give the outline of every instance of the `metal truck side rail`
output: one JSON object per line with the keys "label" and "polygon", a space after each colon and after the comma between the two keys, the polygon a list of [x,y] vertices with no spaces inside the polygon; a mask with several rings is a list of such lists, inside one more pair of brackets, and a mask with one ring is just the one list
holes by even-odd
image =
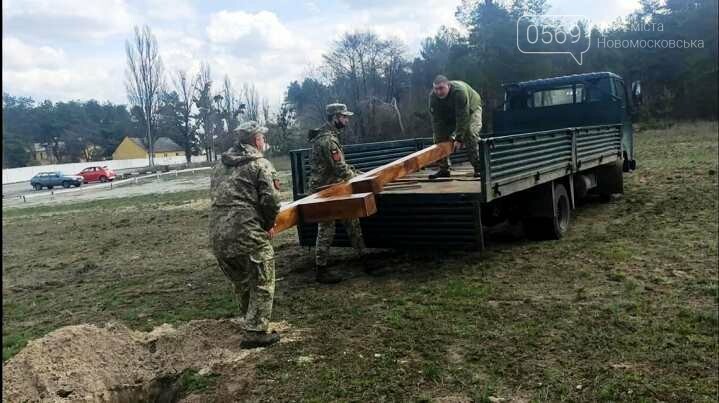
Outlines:
{"label": "metal truck side rail", "polygon": [[621,125],[603,125],[574,128],[567,128],[545,131],[484,138],[480,139],[479,148],[482,165],[482,187],[483,201],[488,202],[497,198],[506,196],[567,175],[613,161],[621,158],[621,142],[622,136]]}

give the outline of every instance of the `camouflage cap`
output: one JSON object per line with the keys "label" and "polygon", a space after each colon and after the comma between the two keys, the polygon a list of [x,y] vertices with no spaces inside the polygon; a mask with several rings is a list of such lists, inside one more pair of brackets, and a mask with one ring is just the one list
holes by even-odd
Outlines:
{"label": "camouflage cap", "polygon": [[346,116],[350,116],[354,115],[354,113],[350,111],[348,111],[347,107],[345,104],[337,103],[331,103],[333,104],[328,104],[326,107],[326,114],[329,115],[341,114]]}
{"label": "camouflage cap", "polygon": [[240,141],[245,141],[250,140],[253,135],[258,134],[263,134],[267,132],[268,128],[261,125],[255,121],[249,121],[241,123],[235,130],[235,133],[237,133]]}

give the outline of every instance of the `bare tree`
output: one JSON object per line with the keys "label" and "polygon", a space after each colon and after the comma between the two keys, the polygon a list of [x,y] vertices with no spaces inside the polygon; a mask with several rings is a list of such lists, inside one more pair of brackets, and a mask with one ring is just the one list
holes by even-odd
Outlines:
{"label": "bare tree", "polygon": [[222,91],[223,103],[221,109],[222,116],[226,120],[229,133],[233,132],[235,128],[239,125],[240,121],[239,117],[244,111],[245,106],[240,98],[236,93],[228,76],[225,74]]}
{"label": "bare tree", "polygon": [[195,116],[198,127],[199,140],[205,151],[208,162],[212,161],[214,152],[212,145],[212,141],[215,129],[214,126],[214,109],[212,91],[212,85],[211,72],[209,64],[203,62],[196,79],[195,94],[193,101],[199,111]]}
{"label": "bare tree", "polygon": [[125,84],[130,103],[141,108],[145,122],[149,156],[149,165],[154,167],[154,152],[153,129],[160,108],[160,98],[164,85],[164,67],[158,51],[157,41],[150,29],[146,24],[141,31],[136,25],[134,31],[134,41],[126,41],[127,68]]}
{"label": "bare tree", "polygon": [[268,99],[265,97],[261,97],[260,105],[261,105],[262,118],[262,122],[264,125],[268,125],[270,121],[270,105]]}
{"label": "bare tree", "polygon": [[407,62],[403,56],[404,47],[399,40],[383,40],[370,31],[345,34],[340,40],[335,42],[330,51],[323,56],[326,68],[330,74],[334,89],[358,115],[354,122],[355,127],[359,129],[360,139],[369,140],[377,137],[380,133],[380,125],[377,121],[378,107],[385,109],[391,106],[390,102],[397,94],[399,79]]}
{"label": "bare tree", "polygon": [[194,141],[195,132],[191,123],[193,103],[197,85],[198,77],[188,78],[186,71],[182,70],[178,70],[173,80],[174,88],[179,96],[179,102],[177,106],[177,111],[180,115],[185,142],[185,152],[187,163],[191,162],[192,145]]}
{"label": "bare tree", "polygon": [[244,83],[242,86],[241,99],[245,106],[245,116],[247,120],[251,120],[258,121],[260,117],[260,97],[258,92],[254,84]]}

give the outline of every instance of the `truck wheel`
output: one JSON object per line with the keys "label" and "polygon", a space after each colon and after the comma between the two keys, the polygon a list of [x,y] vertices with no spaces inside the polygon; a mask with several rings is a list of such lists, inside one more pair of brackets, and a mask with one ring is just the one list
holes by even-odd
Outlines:
{"label": "truck wheel", "polygon": [[106,176],[102,176],[99,178],[100,182],[104,183],[108,181],[107,177]]}
{"label": "truck wheel", "polygon": [[526,236],[532,240],[556,240],[561,239],[568,230],[570,225],[571,211],[571,205],[566,188],[561,184],[557,184],[554,190],[554,202],[556,206],[556,215],[553,217],[529,217],[524,219],[523,223]]}
{"label": "truck wheel", "polygon": [[70,188],[71,185],[69,181],[63,181],[62,184],[63,188]]}
{"label": "truck wheel", "polygon": [[615,163],[601,167],[597,170],[597,184],[601,202],[606,203],[610,201],[612,194],[619,193],[623,193],[623,163],[617,160]]}
{"label": "truck wheel", "polygon": [[37,191],[42,190],[42,185],[37,183],[33,185],[33,188]]}

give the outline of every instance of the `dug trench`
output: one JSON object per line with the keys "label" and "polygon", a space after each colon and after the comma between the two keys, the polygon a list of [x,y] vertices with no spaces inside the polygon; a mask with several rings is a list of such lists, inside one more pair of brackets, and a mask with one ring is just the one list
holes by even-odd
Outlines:
{"label": "dug trench", "polygon": [[[243,350],[239,348],[243,333],[235,320],[219,320],[194,320],[176,328],[167,324],[157,327],[149,332],[134,331],[119,323],[109,323],[102,327],[86,324],[63,327],[39,339],[32,341],[19,353],[4,365],[3,400],[11,402],[30,401],[83,401],[119,403],[144,401],[151,402],[192,402],[200,397],[192,391],[206,384],[218,385],[214,390],[214,401],[242,401],[253,381],[255,356],[263,349]],[[285,335],[282,342],[289,342],[298,335],[281,322],[274,327]]]}

